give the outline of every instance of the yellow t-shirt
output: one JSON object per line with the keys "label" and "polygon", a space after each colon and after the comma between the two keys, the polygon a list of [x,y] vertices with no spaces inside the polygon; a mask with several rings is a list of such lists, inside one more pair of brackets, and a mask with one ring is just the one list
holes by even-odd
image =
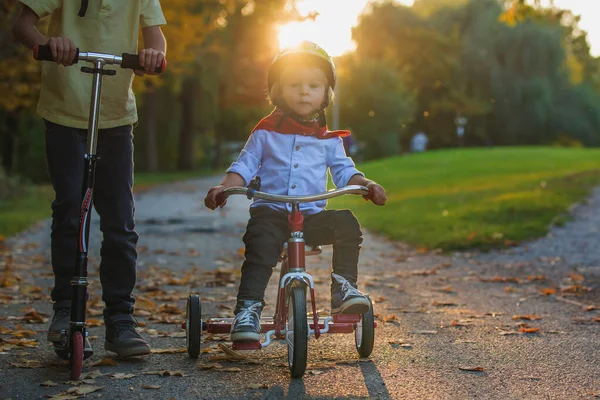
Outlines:
{"label": "yellow t-shirt", "polygon": [[[41,18],[51,14],[47,36],[54,37],[62,36],[71,38],[80,51],[116,54],[129,53],[134,54],[138,52],[138,36],[139,28],[166,24],[159,0],[90,0],[85,17],[77,16],[81,5],[81,0],[19,0],[30,8]],[[93,67],[91,63],[83,62],[67,67],[51,62],[44,61],[42,65],[42,82],[37,112],[41,117],[55,123],[76,128],[87,128],[91,95],[93,74],[81,72],[81,66]],[[99,129],[105,129],[137,122],[137,112],[135,99],[132,89],[133,71],[116,65],[106,66],[117,71],[115,76],[104,76],[101,92]]]}

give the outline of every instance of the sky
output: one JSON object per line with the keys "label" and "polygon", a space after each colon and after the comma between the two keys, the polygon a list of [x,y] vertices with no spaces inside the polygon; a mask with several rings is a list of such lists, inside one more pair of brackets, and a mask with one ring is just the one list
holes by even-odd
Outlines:
{"label": "sky", "polygon": [[[351,38],[351,27],[356,25],[360,14],[365,8],[370,0],[297,0],[298,9],[303,14],[317,10],[320,14],[315,21],[308,21],[301,23],[291,23],[280,28],[279,40],[281,48],[290,46],[302,40],[310,40],[316,42],[333,56],[337,56],[355,48]],[[580,27],[588,33],[588,41],[591,46],[591,53],[595,56],[600,56],[600,25],[594,17],[600,13],[600,0],[554,0],[554,4],[558,7],[571,10],[576,14],[581,15]],[[412,6],[413,0],[399,0],[397,2]],[[547,4],[549,0],[541,1]]]}

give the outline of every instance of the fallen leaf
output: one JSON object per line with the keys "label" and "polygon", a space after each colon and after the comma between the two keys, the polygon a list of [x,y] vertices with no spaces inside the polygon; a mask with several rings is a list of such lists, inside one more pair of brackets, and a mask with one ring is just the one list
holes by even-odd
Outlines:
{"label": "fallen leaf", "polygon": [[89,327],[99,327],[104,326],[104,324],[103,320],[97,319],[87,319],[86,321],[86,325]]}
{"label": "fallen leaf", "polygon": [[590,311],[599,310],[600,308],[598,306],[592,305],[591,305],[584,307],[584,309],[583,310],[587,312]]}
{"label": "fallen leaf", "polygon": [[230,348],[222,344],[218,344],[218,348],[222,350],[223,352],[227,354],[227,356],[233,359],[241,360],[245,360],[250,359],[246,356],[241,354],[242,353],[237,352]]}
{"label": "fallen leaf", "polygon": [[457,303],[449,302],[443,302],[433,301],[432,304],[433,306],[440,307],[449,307],[458,306],[458,304]]}
{"label": "fallen leaf", "polygon": [[118,362],[115,360],[111,358],[105,358],[100,360],[99,360],[91,364],[93,366],[114,366],[118,365]]}
{"label": "fallen leaf", "polygon": [[527,277],[528,281],[543,281],[547,280],[547,277],[543,276],[544,275],[540,275],[532,276],[534,275],[530,275]]}
{"label": "fallen leaf", "polygon": [[413,345],[411,343],[407,342],[402,339],[396,339],[398,340],[394,340],[388,341],[389,344],[404,348],[412,348]]}
{"label": "fallen leaf", "polygon": [[521,325],[518,330],[522,333],[539,333],[540,328],[534,327],[528,327],[526,323],[525,325]]}
{"label": "fallen leaf", "polygon": [[454,293],[454,290],[452,286],[448,286],[438,289],[437,290],[441,292],[450,293]]}
{"label": "fallen leaf", "polygon": [[170,371],[165,370],[161,371],[155,371],[145,372],[142,374],[146,375],[150,375],[169,376],[174,376],[183,377],[184,375],[184,371],[179,370],[175,371]]}
{"label": "fallen leaf", "polygon": [[433,334],[437,334],[438,332],[434,330],[416,330],[411,332],[411,333],[416,334],[423,334],[428,335]]}
{"label": "fallen leaf", "polygon": [[469,320],[452,320],[451,322],[451,326],[458,327],[463,327],[472,325]]}
{"label": "fallen leaf", "polygon": [[398,319],[399,318],[395,315],[387,315],[389,316],[385,316],[383,320],[386,322],[397,321]]}
{"label": "fallen leaf", "polygon": [[93,371],[84,374],[84,376],[82,377],[90,379],[94,379],[96,378],[105,375],[98,369]]}
{"label": "fallen leaf", "polygon": [[18,368],[23,368],[30,369],[43,367],[43,366],[39,360],[34,360],[20,359],[16,361],[18,362],[11,363],[10,365]]}
{"label": "fallen leaf", "polygon": [[255,384],[250,384],[246,387],[248,388],[251,389],[268,389],[269,387],[266,383],[260,384],[253,383]]}
{"label": "fallen leaf", "polygon": [[556,293],[556,289],[554,288],[543,288],[545,289],[541,290],[541,293],[546,296],[551,295],[555,295]]}
{"label": "fallen leaf", "polygon": [[187,351],[186,348],[174,348],[160,349],[152,348],[151,351],[151,353],[158,354],[167,354],[184,353]]}
{"label": "fallen leaf", "polygon": [[542,318],[542,317],[535,315],[514,315],[512,318],[512,320],[520,320],[518,319],[527,320],[541,320]]}
{"label": "fallen leaf", "polygon": [[128,379],[136,376],[138,375],[133,374],[119,373],[115,373],[108,376],[111,378],[120,380],[123,379]]}
{"label": "fallen leaf", "polygon": [[40,386],[47,387],[53,387],[58,385],[58,384],[50,380],[40,383]]}
{"label": "fallen leaf", "polygon": [[215,369],[221,369],[224,367],[220,364],[216,363],[208,363],[206,364],[201,364],[199,368],[204,370]]}
{"label": "fallen leaf", "polygon": [[515,277],[509,277],[493,276],[495,277],[488,278],[478,277],[479,280],[483,282],[497,282],[510,283],[514,283],[519,284],[520,282],[519,278]]}
{"label": "fallen leaf", "polygon": [[582,275],[572,272],[570,274],[570,279],[574,282],[583,282],[585,279]]}
{"label": "fallen leaf", "polygon": [[458,366],[459,370],[468,371],[482,372],[485,371],[485,368],[481,367],[468,367]]}
{"label": "fallen leaf", "polygon": [[177,305],[173,304],[164,304],[160,306],[159,311],[159,312],[178,315],[183,314],[183,310],[177,307]]}
{"label": "fallen leaf", "polygon": [[437,270],[435,269],[431,269],[433,270],[417,270],[413,271],[410,273],[411,275],[420,276],[425,276],[437,274]]}
{"label": "fallen leaf", "polygon": [[232,367],[228,368],[224,368],[218,370],[220,371],[227,372],[241,372],[241,369],[236,367]]}
{"label": "fallen leaf", "polygon": [[141,388],[146,389],[161,389],[162,386],[159,385],[145,384],[141,386],[143,387]]}

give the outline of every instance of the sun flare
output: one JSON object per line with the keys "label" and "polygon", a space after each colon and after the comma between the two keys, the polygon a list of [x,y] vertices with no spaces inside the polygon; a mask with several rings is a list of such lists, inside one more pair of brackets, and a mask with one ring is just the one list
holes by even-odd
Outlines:
{"label": "sun flare", "polygon": [[368,4],[370,0],[299,0],[296,5],[302,15],[307,15],[316,11],[319,15],[313,20],[308,20],[300,22],[293,22],[279,26],[279,44],[280,48],[290,47],[304,40],[313,41],[323,48],[332,56],[338,56],[355,48],[351,35],[351,28],[357,24],[358,17]]}

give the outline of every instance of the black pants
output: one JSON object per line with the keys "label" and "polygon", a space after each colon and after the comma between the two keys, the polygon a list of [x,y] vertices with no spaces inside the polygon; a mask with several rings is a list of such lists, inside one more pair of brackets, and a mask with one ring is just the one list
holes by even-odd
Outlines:
{"label": "black pants", "polygon": [[[264,302],[264,294],[274,268],[277,264],[284,243],[288,240],[290,233],[288,226],[288,213],[284,211],[278,211],[262,206],[250,209],[251,217],[247,225],[246,232],[243,238],[245,245],[245,260],[242,266],[241,282],[239,287],[237,300],[255,300]],[[357,280],[357,270],[362,234],[358,220],[350,210],[325,210],[316,214],[304,216],[304,239],[307,244],[314,245],[324,245],[333,244],[333,257],[332,262],[333,272],[344,277],[354,285]]]}
{"label": "black pants", "polygon": [[[104,316],[133,313],[134,299],[132,295],[136,280],[137,241],[138,236],[134,229],[134,201],[132,189],[133,179],[133,147],[132,126],[128,125],[99,131],[97,146],[98,159],[96,166],[93,203],[100,217],[100,228],[103,234],[101,252],[100,279],[102,287],[102,298],[105,303]],[[70,300],[71,294],[70,280],[73,276],[78,244],[81,201],[87,130],[71,128],[46,121],[46,155],[49,174],[55,193],[55,198],[52,205],[51,248],[52,265],[55,277],[55,284],[51,294],[53,301]]]}

